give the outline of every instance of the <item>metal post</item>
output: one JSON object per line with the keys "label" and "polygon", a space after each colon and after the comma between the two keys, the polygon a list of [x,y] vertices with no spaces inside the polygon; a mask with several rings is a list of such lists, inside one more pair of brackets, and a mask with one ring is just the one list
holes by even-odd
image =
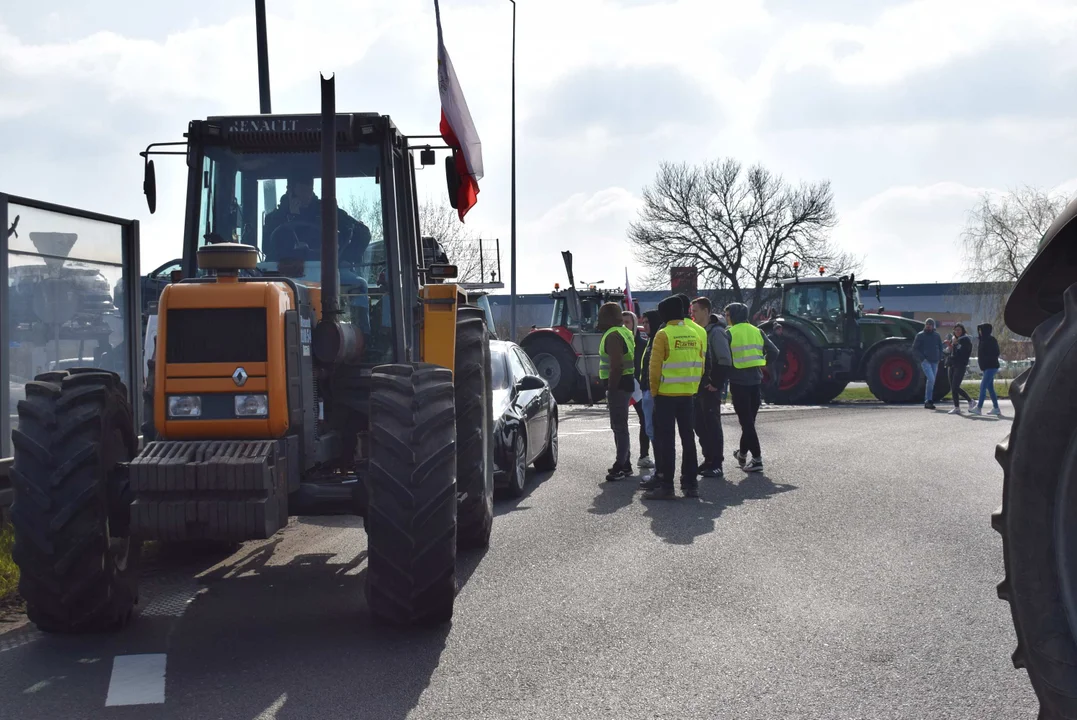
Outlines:
{"label": "metal post", "polygon": [[484,266],[483,249],[481,236],[478,240],[479,246],[479,251],[480,273],[479,282],[485,282]]}
{"label": "metal post", "polygon": [[265,0],[255,0],[256,26],[260,104],[260,113],[265,114],[271,114],[271,107],[268,56],[266,9]]}
{"label": "metal post", "polygon": [[509,341],[517,342],[517,316],[516,312],[517,292],[516,269],[517,265],[516,226],[516,75],[515,71],[516,45],[515,41],[516,21],[516,0],[509,0],[513,7],[512,23],[511,96],[511,214],[510,221],[511,227],[510,250],[510,333]]}

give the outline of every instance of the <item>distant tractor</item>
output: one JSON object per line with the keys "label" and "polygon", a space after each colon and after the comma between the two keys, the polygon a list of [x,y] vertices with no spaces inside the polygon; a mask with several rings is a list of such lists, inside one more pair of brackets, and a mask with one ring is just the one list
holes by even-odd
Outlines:
{"label": "distant tractor", "polygon": [[[598,310],[606,302],[616,302],[625,307],[625,293],[621,290],[599,288],[598,283],[588,284],[582,289],[577,289],[574,282],[571,252],[562,251],[570,286],[562,291],[557,283],[551,297],[555,300],[550,327],[533,329],[520,343],[552,390],[557,403],[579,402],[591,403],[604,399],[605,391],[598,379],[599,357],[599,345],[602,335],[597,329]],[[639,315],[639,308],[636,303],[634,310]]]}
{"label": "distant tractor", "polygon": [[[821,275],[817,277],[794,277],[781,280],[782,303],[780,315],[759,325],[776,341],[781,350],[779,361],[780,374],[775,384],[768,375],[764,388],[764,399],[774,404],[821,404],[830,402],[843,392],[849,382],[866,381],[874,397],[888,403],[923,402],[926,377],[912,349],[912,341],[925,324],[916,320],[880,314],[865,313],[859,290],[875,286],[878,298],[878,282],[858,279],[851,275],[838,277]],[[940,363],[932,400],[941,400],[949,391],[949,381]]]}

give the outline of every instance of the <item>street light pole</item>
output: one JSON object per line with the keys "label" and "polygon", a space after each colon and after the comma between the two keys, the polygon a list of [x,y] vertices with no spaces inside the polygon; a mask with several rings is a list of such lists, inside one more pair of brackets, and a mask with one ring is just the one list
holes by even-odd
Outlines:
{"label": "street light pole", "polygon": [[509,0],[513,7],[512,21],[511,100],[511,213],[510,222],[511,227],[510,250],[510,341],[517,342],[517,316],[516,311],[517,295],[516,272],[517,267],[516,224],[516,75],[515,71],[516,45],[515,41],[516,25],[516,0]]}

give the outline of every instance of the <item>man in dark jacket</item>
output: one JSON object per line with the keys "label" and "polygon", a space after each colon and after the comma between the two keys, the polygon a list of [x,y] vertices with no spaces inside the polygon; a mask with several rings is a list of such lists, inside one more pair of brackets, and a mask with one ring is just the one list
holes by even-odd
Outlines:
{"label": "man in dark jacket", "polygon": [[599,310],[597,328],[603,334],[599,348],[601,362],[600,379],[607,386],[607,403],[616,449],[616,461],[608,471],[606,480],[615,481],[630,477],[633,473],[631,458],[630,435],[628,422],[630,398],[634,390],[634,364],[635,342],[632,334],[624,326],[621,308],[616,302],[602,304]]}
{"label": "man in dark jacket", "polygon": [[912,349],[920,363],[926,379],[924,408],[935,410],[933,400],[934,388],[938,366],[942,359],[943,353],[943,345],[942,340],[936,329],[936,324],[934,318],[928,318],[922,331],[915,336]]}
{"label": "man in dark jacket", "polygon": [[[748,472],[758,472],[763,470],[760,443],[755,426],[756,417],[761,403],[761,386],[763,379],[763,367],[769,365],[772,374],[779,349],[756,327],[748,322],[750,309],[742,303],[731,303],[725,307],[729,328],[725,331],[730,344],[733,365],[729,374],[730,389],[734,408],[742,429],[739,447],[733,454],[741,468]],[[749,452],[753,457],[748,460]]]}
{"label": "man in dark jacket", "polygon": [[716,322],[709,298],[699,297],[694,300],[691,306],[692,314],[697,324],[703,326],[707,333],[707,344],[703,377],[696,398],[696,428],[705,461],[699,466],[699,472],[703,477],[724,478],[723,466],[724,460],[724,439],[721,421],[721,394],[732,368],[732,361],[728,339],[725,334],[725,328]]}
{"label": "man in dark jacket", "polygon": [[975,407],[969,410],[975,414],[981,414],[983,405],[989,392],[993,405],[993,409],[990,414],[1000,416],[1001,412],[994,384],[995,377],[1000,367],[1000,347],[998,341],[993,335],[993,326],[989,323],[984,323],[977,326],[978,342],[977,358],[979,367],[983,374],[980,386],[980,391],[978,401]]}

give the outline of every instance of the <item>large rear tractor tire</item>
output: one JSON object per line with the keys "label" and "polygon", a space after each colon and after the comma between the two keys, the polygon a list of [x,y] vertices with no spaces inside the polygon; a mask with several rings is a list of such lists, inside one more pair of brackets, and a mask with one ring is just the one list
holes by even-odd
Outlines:
{"label": "large rear tractor tire", "polygon": [[461,306],[457,313],[457,325],[454,384],[455,388],[457,489],[460,497],[457,520],[457,542],[460,549],[483,548],[489,545],[493,520],[494,471],[493,446],[493,422],[490,351],[484,312],[479,307]]}
{"label": "large rear tractor tire", "polygon": [[893,343],[885,345],[874,351],[868,360],[865,374],[867,383],[873,395],[878,399],[887,403],[908,403],[923,399],[925,376],[910,345]]}
{"label": "large rear tractor tire", "polygon": [[824,381],[819,385],[818,389],[813,398],[813,402],[817,404],[827,404],[831,402],[843,392],[847,386],[849,381],[846,379],[841,380],[830,380]]}
{"label": "large rear tractor tire", "polygon": [[1064,311],[1042,323],[1032,335],[1037,363],[1013,382],[1010,391],[1015,413],[1009,436],[997,447],[996,457],[1004,472],[1002,507],[992,517],[992,525],[1001,535],[1006,576],[997,587],[999,597],[1009,603],[1018,643],[1012,659],[1016,668],[1025,668],[1040,702],[1040,720],[1071,720],[1077,717],[1077,284],[1064,293]]}
{"label": "large rear tractor tire", "polygon": [[529,336],[522,341],[522,347],[529,356],[551,389],[557,403],[562,404],[570,402],[575,398],[580,383],[579,372],[576,367],[577,355],[571,346],[560,337],[549,333],[542,333]]}
{"label": "large rear tractor tire", "polygon": [[368,489],[369,505],[365,522],[368,536],[367,597],[373,616],[398,625],[428,625],[451,621],[456,590],[455,570],[457,521],[456,462],[454,392],[451,370],[430,363],[379,365],[371,373],[370,416],[378,418],[370,430],[370,452]]}
{"label": "large rear tractor tire", "polygon": [[786,405],[809,404],[813,402],[821,383],[821,375],[819,357],[806,336],[790,327],[785,327],[783,336],[780,373],[776,387],[770,376],[769,368],[764,371],[764,381],[762,389],[766,402],[773,404]]}
{"label": "large rear tractor tire", "polygon": [[11,518],[15,537],[13,557],[20,570],[19,591],[26,603],[28,618],[42,631],[60,633],[96,632],[119,629],[127,623],[137,602],[138,562],[142,543],[130,537],[130,505],[133,498],[127,478],[119,466],[137,454],[137,441],[127,389],[117,374],[88,368],[44,373],[26,385],[26,398],[18,403],[19,426],[12,434],[14,456],[11,474],[15,495]]}

